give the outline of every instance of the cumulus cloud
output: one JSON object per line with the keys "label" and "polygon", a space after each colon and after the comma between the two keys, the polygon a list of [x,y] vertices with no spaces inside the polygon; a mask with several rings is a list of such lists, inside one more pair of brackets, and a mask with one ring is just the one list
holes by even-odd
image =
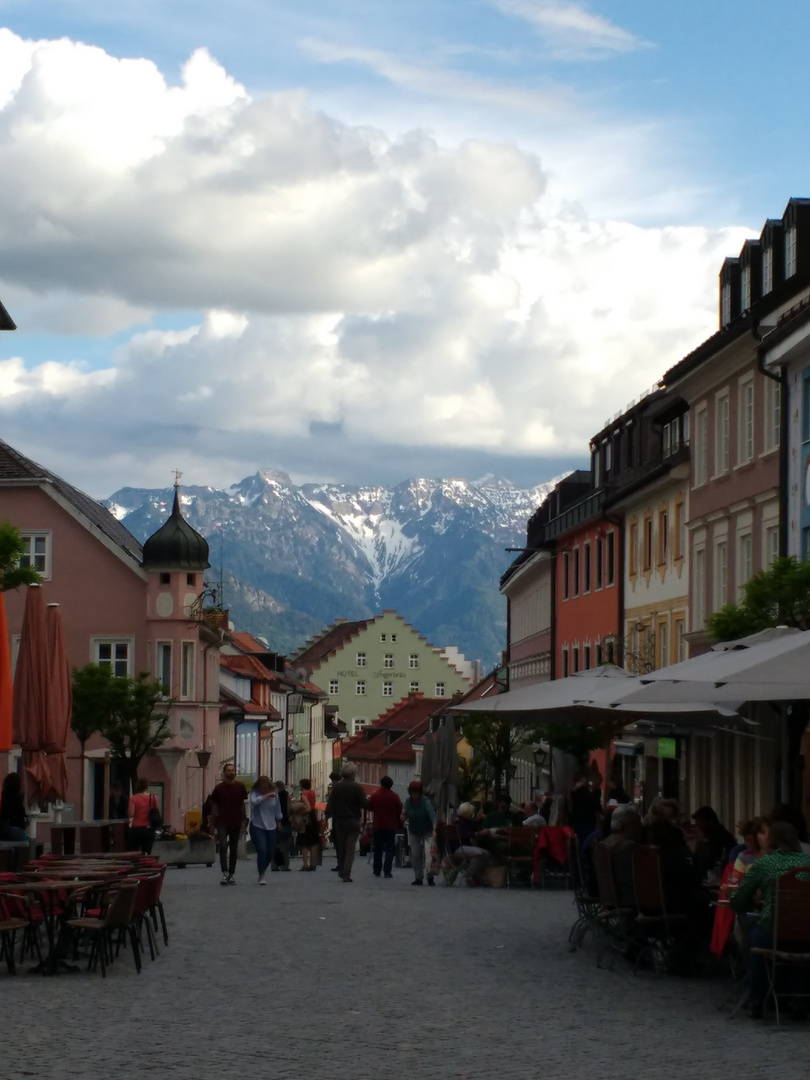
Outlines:
{"label": "cumulus cloud", "polygon": [[64,41],[31,43],[0,33],[0,296],[24,330],[19,311],[41,328],[76,333],[66,314],[72,297],[84,333],[105,334],[170,311],[200,312],[192,327],[134,332],[99,370],[77,360],[26,365],[23,358],[0,359],[0,416],[4,437],[100,494],[123,482],[160,482],[169,468],[180,464],[189,482],[224,482],[261,464],[303,469],[329,479],[401,455],[403,477],[424,446],[481,463],[482,451],[509,460],[584,455],[590,434],[713,328],[717,267],[742,242],[740,231],[645,227],[591,220],[581,208],[546,206],[547,174],[537,157],[511,145],[479,139],[446,148],[421,130],[394,137],[376,128],[351,126],[314,109],[301,91],[251,97],[203,50],[192,55],[175,87],[147,60],[118,60],[95,48]]}

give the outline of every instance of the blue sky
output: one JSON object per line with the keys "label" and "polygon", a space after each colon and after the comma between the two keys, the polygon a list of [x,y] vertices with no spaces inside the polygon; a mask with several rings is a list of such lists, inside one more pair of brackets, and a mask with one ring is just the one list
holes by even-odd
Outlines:
{"label": "blue sky", "polygon": [[195,483],[227,483],[264,465],[289,470],[295,479],[398,480],[415,471],[462,475],[495,470],[526,484],[539,482],[585,457],[588,436],[714,329],[719,265],[795,195],[807,195],[807,152],[797,105],[806,94],[810,8],[793,2],[569,3],[558,0],[419,0],[403,5],[367,0],[304,3],[123,0],[115,2],[0,2],[0,138],[0,294],[20,328],[0,341],[0,426],[7,440],[101,496],[124,484],[164,484],[175,464]]}

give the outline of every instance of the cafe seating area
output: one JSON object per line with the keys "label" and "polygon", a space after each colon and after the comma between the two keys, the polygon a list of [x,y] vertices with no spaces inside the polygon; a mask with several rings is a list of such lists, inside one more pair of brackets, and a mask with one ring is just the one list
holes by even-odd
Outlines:
{"label": "cafe seating area", "polygon": [[24,972],[52,976],[66,972],[100,972],[103,978],[114,963],[125,963],[128,969],[140,974],[146,953],[153,962],[159,957],[159,941],[166,947],[169,941],[167,921],[161,897],[166,865],[138,851],[71,855],[43,855],[14,871],[0,872],[0,960],[9,976]]}

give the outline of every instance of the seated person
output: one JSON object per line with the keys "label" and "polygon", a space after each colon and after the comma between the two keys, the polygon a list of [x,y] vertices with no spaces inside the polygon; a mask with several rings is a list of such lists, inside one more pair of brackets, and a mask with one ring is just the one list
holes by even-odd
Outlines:
{"label": "seated person", "polygon": [[490,853],[478,844],[477,830],[475,818],[475,807],[470,803],[462,803],[458,808],[458,815],[456,823],[460,844],[450,856],[451,862],[458,866],[461,861],[460,856],[470,859],[469,872],[471,881],[476,884],[485,884],[485,870],[491,859]]}
{"label": "seated person", "polygon": [[696,905],[702,909],[707,905],[706,899],[697,893],[702,876],[701,868],[696,866],[690,854],[682,831],[670,821],[662,818],[645,827],[644,833],[645,842],[658,850],[661,858],[661,872],[664,895],[667,908],[670,913],[683,913],[692,911]]}
{"label": "seated person", "polygon": [[547,826],[547,821],[539,812],[536,803],[532,802],[525,802],[522,808],[522,825],[537,828]]}
{"label": "seated person", "polygon": [[736,845],[735,839],[720,822],[716,812],[711,806],[703,806],[691,814],[700,835],[697,843],[695,852],[696,860],[704,874],[711,870],[718,864],[726,861],[729,853]]}
{"label": "seated person", "polygon": [[498,800],[497,805],[497,809],[493,810],[486,814],[481,821],[481,827],[488,830],[495,829],[503,829],[514,824],[522,824],[522,815],[519,822],[514,821],[515,816],[511,809],[511,797],[507,795],[501,795]]}
{"label": "seated person", "polygon": [[769,823],[782,822],[792,825],[796,830],[800,847],[803,853],[810,855],[810,842],[808,842],[808,829],[806,820],[801,810],[791,804],[781,803],[776,806],[768,816]]}
{"label": "seated person", "polygon": [[[771,827],[771,852],[764,855],[753,864],[743,880],[729,898],[730,905],[736,912],[745,912],[753,901],[758,891],[762,892],[763,903],[758,923],[751,931],[750,942],[752,947],[768,948],[772,946],[771,915],[774,884],[780,875],[795,867],[804,866],[810,867],[810,857],[801,851],[797,833],[794,827],[784,822],[775,822]],[[768,977],[765,959],[762,955],[750,952],[748,962],[749,987],[750,993],[749,1016],[754,1019],[762,1019],[764,1003],[768,988]],[[790,948],[791,942],[780,942],[780,945]]]}
{"label": "seated person", "polygon": [[636,910],[636,903],[633,864],[634,854],[640,844],[642,832],[641,820],[636,807],[631,804],[624,804],[615,808],[611,816],[610,826],[611,836],[603,842],[610,852],[614,885],[618,907]]}
{"label": "seated person", "polygon": [[738,875],[742,876],[755,861],[769,850],[769,829],[766,828],[761,838],[765,840],[764,848],[760,843],[760,834],[765,820],[759,817],[738,823],[738,832],[743,838],[743,843],[735,845],[729,854],[728,863],[733,866]]}

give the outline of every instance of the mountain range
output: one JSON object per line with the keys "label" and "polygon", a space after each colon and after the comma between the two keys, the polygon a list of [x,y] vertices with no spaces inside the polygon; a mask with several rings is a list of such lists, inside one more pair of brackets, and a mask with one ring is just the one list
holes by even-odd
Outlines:
{"label": "mountain range", "polygon": [[[505,604],[498,590],[498,579],[514,557],[504,549],[524,546],[526,521],[556,481],[525,491],[498,477],[488,476],[477,481],[412,479],[390,488],[326,483],[297,485],[284,473],[266,468],[228,488],[186,487],[180,492],[184,516],[210,543],[212,568],[206,576],[207,586],[220,588],[234,626],[265,638],[273,650],[293,656],[308,638],[338,618],[361,619],[392,607],[436,646],[456,645],[469,659],[481,659],[486,669],[498,663],[505,641]],[[172,509],[173,489],[121,488],[103,503],[142,541],[157,530]]]}

